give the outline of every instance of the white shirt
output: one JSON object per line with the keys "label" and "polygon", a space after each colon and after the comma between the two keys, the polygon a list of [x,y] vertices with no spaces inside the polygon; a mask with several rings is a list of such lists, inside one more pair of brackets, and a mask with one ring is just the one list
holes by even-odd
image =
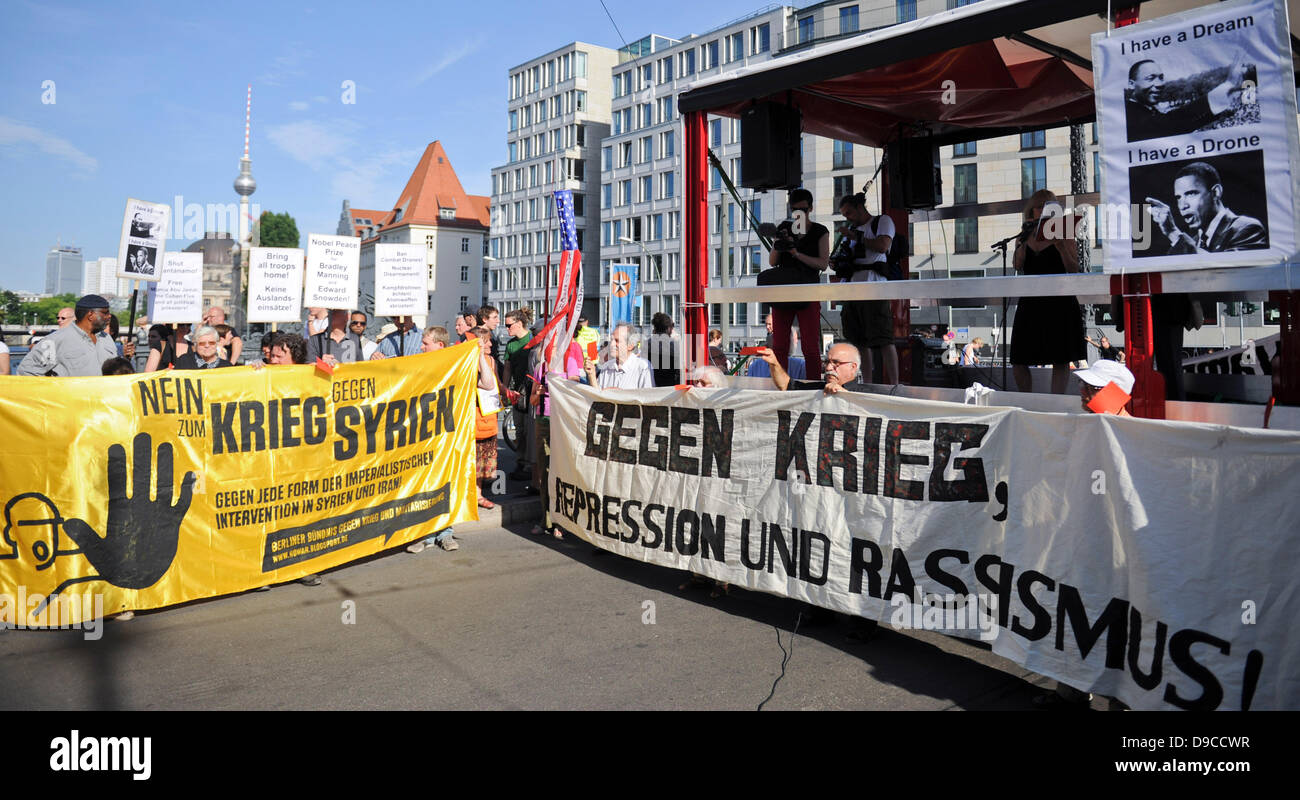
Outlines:
{"label": "white shirt", "polygon": [[616,359],[611,359],[602,364],[598,372],[597,377],[599,388],[605,389],[612,388],[630,389],[647,388],[654,388],[653,376],[649,362],[645,359],[631,354],[621,366]]}
{"label": "white shirt", "polygon": [[[896,231],[892,218],[886,215],[881,215],[863,225],[857,226],[856,230],[863,232],[867,239],[873,239],[882,236],[895,237]],[[853,263],[860,265],[884,264],[887,259],[887,254],[873,250],[868,247],[863,257],[855,258]],[[886,277],[873,269],[860,269],[852,275],[851,282],[872,282],[887,281]]]}

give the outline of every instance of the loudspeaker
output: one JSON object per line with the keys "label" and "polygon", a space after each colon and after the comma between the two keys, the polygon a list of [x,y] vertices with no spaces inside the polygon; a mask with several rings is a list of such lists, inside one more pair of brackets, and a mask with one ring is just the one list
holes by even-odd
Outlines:
{"label": "loudspeaker", "polygon": [[799,109],[773,102],[756,103],[746,109],[741,116],[741,187],[756,189],[792,189],[801,185],[801,115]]}
{"label": "loudspeaker", "polygon": [[890,185],[890,202],[892,207],[910,209],[930,209],[942,203],[942,187],[938,147],[930,136],[902,139],[887,146],[887,156]]}

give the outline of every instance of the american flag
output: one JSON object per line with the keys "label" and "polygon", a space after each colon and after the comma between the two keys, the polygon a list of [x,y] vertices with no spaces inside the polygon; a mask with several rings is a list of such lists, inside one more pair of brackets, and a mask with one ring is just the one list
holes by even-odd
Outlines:
{"label": "american flag", "polygon": [[583,287],[581,279],[581,254],[578,248],[576,228],[573,212],[572,190],[555,191],[555,201],[560,227],[560,246],[562,251],[559,266],[559,282],[553,317],[542,330],[529,342],[528,347],[533,347],[540,343],[544,345],[544,353],[552,371],[562,371],[564,357],[575,330],[583,300]]}

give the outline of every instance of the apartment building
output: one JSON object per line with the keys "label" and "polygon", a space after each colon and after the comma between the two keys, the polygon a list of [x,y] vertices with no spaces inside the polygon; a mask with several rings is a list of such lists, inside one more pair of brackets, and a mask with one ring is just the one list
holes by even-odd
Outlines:
{"label": "apartment building", "polygon": [[[610,75],[619,57],[615,50],[576,41],[509,70],[506,143],[507,162],[492,171],[491,234],[486,274],[488,301],[503,312],[527,306],[540,318],[559,281],[559,230],[553,192],[565,189],[573,191],[575,227],[584,266],[584,313],[595,320],[600,296],[599,245],[595,230],[598,218],[600,175],[600,142],[610,133]],[[547,286],[547,258],[550,262],[550,278]]]}

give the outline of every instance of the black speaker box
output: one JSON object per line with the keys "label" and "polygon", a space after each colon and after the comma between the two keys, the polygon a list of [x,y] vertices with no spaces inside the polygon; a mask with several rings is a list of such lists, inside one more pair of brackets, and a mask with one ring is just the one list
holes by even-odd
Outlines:
{"label": "black speaker box", "polygon": [[740,186],[753,189],[792,189],[801,185],[801,115],[799,109],[773,102],[756,103],[745,110],[741,118],[741,175]]}
{"label": "black speaker box", "polygon": [[902,139],[887,146],[887,158],[889,166],[890,202],[892,207],[910,209],[930,209],[942,203],[942,187],[938,147],[930,136]]}

